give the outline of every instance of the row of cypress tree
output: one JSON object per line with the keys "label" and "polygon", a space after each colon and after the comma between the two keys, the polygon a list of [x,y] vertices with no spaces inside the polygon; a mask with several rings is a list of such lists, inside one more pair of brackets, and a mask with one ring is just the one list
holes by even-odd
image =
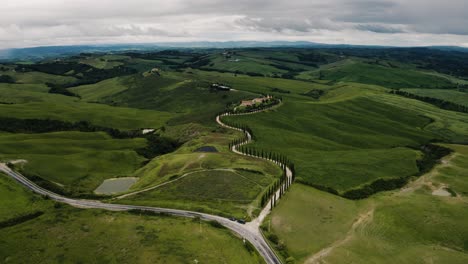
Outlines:
{"label": "row of cypress tree", "polygon": [[[289,187],[295,180],[295,170],[294,163],[289,158],[282,154],[264,150],[259,150],[255,148],[243,146],[249,142],[249,135],[254,138],[252,131],[248,126],[241,124],[227,121],[223,121],[224,124],[239,129],[244,133],[244,137],[236,139],[229,143],[229,149],[235,148],[240,152],[246,155],[269,160],[275,162],[282,168],[283,172],[282,177],[269,186],[267,190],[263,194],[260,203],[263,208],[269,201],[272,209],[277,203],[277,202],[285,193]],[[287,168],[289,168],[292,174],[291,178],[287,178]]]}

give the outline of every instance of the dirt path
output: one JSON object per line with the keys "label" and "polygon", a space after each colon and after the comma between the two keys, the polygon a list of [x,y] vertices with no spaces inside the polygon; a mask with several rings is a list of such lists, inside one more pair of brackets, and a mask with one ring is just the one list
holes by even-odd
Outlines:
{"label": "dirt path", "polygon": [[452,160],[458,156],[458,153],[454,153],[447,156],[442,159],[440,164],[436,165],[432,170],[413,181],[407,184],[405,187],[401,188],[399,192],[395,193],[395,195],[404,195],[409,194],[420,188],[425,186],[431,189],[437,196],[437,190],[446,188],[447,187],[444,183],[438,186],[434,185],[433,180],[434,176],[438,175],[440,169],[452,166]]}
{"label": "dirt path", "polygon": [[192,174],[200,172],[209,171],[227,171],[234,172],[234,170],[232,169],[226,168],[228,169],[206,169],[198,170],[186,173],[179,177],[173,180],[169,181],[153,186],[137,191],[121,195],[116,197],[111,200],[113,200],[117,199],[117,200],[129,197],[138,194],[153,190],[164,186],[182,179]]}
{"label": "dirt path", "polygon": [[[234,130],[239,131],[244,133],[246,137],[246,140],[235,145],[231,146],[231,151],[235,153],[240,155],[252,157],[264,160],[271,162],[280,167],[284,165],[276,161],[265,158],[260,157],[246,154],[241,152],[239,149],[242,146],[248,144],[252,142],[252,135],[248,131],[244,131],[241,129],[227,125],[221,121],[221,117],[226,116],[230,116],[249,115],[262,112],[270,111],[282,105],[282,101],[281,103],[270,108],[255,111],[246,113],[234,114],[229,114],[227,113],[216,116],[216,121],[220,126]],[[271,205],[271,200],[274,199],[276,201],[280,199],[280,187],[275,193],[275,195],[267,201],[258,216],[251,221],[245,224],[245,228],[251,232],[257,234],[261,236],[260,227],[261,224],[265,218],[272,210]],[[291,179],[293,175],[291,169],[287,166],[285,166],[286,172],[286,178]],[[287,186],[285,182],[281,187],[285,185]]]}
{"label": "dirt path", "polygon": [[329,255],[334,249],[341,246],[349,241],[355,234],[357,230],[365,227],[372,222],[375,208],[373,204],[371,208],[364,213],[360,214],[356,221],[353,224],[351,228],[347,233],[345,237],[334,242],[329,246],[320,250],[320,251],[314,254],[303,263],[309,264],[320,263],[326,263],[323,259]]}

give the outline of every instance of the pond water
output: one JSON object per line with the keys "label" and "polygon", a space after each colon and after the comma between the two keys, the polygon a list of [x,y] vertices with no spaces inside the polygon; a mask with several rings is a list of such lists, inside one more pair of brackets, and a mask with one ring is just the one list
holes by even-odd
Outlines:
{"label": "pond water", "polygon": [[139,178],[133,177],[123,177],[121,178],[114,178],[105,180],[94,192],[97,194],[113,194],[123,192],[128,190],[138,179]]}

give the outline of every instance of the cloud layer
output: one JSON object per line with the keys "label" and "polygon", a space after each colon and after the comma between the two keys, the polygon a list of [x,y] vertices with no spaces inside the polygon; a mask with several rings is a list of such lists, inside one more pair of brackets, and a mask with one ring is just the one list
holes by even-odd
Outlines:
{"label": "cloud layer", "polygon": [[413,46],[418,45],[451,45],[468,46],[468,7],[465,0],[448,0],[444,1],[424,0],[330,0],[326,1],[306,0],[167,0],[99,0],[5,0],[0,6],[0,48],[21,47],[44,45],[93,44],[108,43],[134,43],[198,41],[263,40],[304,40],[328,43]]}

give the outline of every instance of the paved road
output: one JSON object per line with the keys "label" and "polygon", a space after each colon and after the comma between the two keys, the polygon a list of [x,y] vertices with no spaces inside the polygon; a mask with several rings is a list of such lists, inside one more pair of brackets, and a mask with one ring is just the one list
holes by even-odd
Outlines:
{"label": "paved road", "polygon": [[248,228],[246,226],[219,216],[196,212],[183,210],[134,205],[116,204],[105,203],[97,201],[82,199],[74,199],[65,197],[47,190],[37,185],[29,180],[21,174],[14,171],[7,167],[4,163],[0,163],[0,170],[34,192],[48,197],[53,200],[71,205],[72,206],[82,208],[92,208],[116,211],[141,210],[150,211],[160,213],[166,213],[171,215],[191,218],[198,217],[203,220],[212,221],[216,221],[249,241],[258,251],[264,258],[268,264],[280,264],[280,261],[259,232],[253,232]]}
{"label": "paved road", "polygon": [[[270,110],[271,108],[259,110],[252,112],[237,114],[229,114],[227,113],[216,116],[216,121],[219,125],[230,129],[239,131],[245,133],[246,137],[246,140],[235,145],[231,146],[231,151],[237,154],[247,156],[251,156],[259,159],[263,159],[274,163],[279,166],[284,166],[283,164],[277,161],[272,160],[265,158],[245,154],[238,150],[239,147],[247,144],[252,142],[252,135],[248,131],[244,131],[241,129],[234,127],[232,127],[222,122],[221,119],[224,116],[229,116],[248,115],[266,111]],[[257,218],[246,224],[249,228],[250,226],[252,230],[258,230],[265,217],[269,214],[272,208],[270,207],[271,203],[271,199],[267,201],[265,206]],[[291,169],[287,166],[285,166],[286,171],[286,175],[289,180],[292,178],[292,173]],[[276,201],[280,199],[280,190],[278,189],[274,197],[276,197]],[[282,184],[286,186],[286,183]]]}
{"label": "paved road", "polygon": [[[53,200],[71,205],[72,206],[82,208],[92,208],[116,211],[141,210],[162,213],[166,213],[171,215],[191,218],[198,217],[203,220],[210,221],[216,221],[236,233],[250,242],[263,257],[268,264],[281,264],[280,260],[275,254],[266,241],[260,231],[260,225],[271,210],[270,206],[270,202],[268,202],[257,218],[244,225],[219,216],[190,211],[166,208],[132,205],[108,203],[92,200],[68,198],[47,190],[37,185],[21,174],[12,170],[5,163],[0,163],[0,170],[34,192],[48,197]],[[231,150],[236,153],[242,155],[247,155],[238,151],[238,147],[246,144],[252,142],[252,137],[249,132],[245,131],[247,140],[237,145],[233,146]],[[226,125],[221,121],[221,117],[228,114],[224,114],[216,117],[217,123],[224,127],[240,131],[240,129]],[[292,178],[292,171],[286,166],[286,177]],[[252,114],[266,110],[261,110],[255,112],[245,114]],[[274,161],[268,160],[279,165],[283,165]],[[279,200],[279,189],[276,196]]]}

